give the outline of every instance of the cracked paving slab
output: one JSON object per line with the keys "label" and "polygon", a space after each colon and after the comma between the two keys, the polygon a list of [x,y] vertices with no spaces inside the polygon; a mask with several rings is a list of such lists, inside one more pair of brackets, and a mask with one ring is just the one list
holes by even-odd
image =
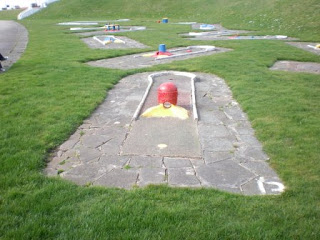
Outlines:
{"label": "cracked paving slab", "polygon": [[[241,109],[238,103],[233,99],[231,91],[223,79],[211,74],[194,73],[197,78],[195,83],[196,101],[199,117],[198,121],[190,120],[189,124],[194,128],[193,132],[198,133],[193,137],[200,150],[196,156],[185,154],[183,150],[176,157],[143,148],[144,135],[138,136],[136,140],[140,142],[140,149],[135,150],[134,143],[126,142],[132,128],[132,117],[143,96],[148,85],[148,77],[151,72],[135,74],[124,78],[110,90],[105,100],[65,143],[58,147],[48,163],[45,172],[48,176],[57,176],[74,182],[80,185],[93,185],[131,189],[135,187],[144,187],[151,184],[165,184],[173,187],[212,188],[245,195],[281,194],[284,190],[284,186],[276,173],[268,164],[269,158],[263,150],[263,146],[257,139],[246,115]],[[141,122],[149,129],[153,139],[157,139],[161,133],[161,129],[152,129],[152,120],[148,123]],[[122,151],[124,144],[129,144],[127,153]],[[168,78],[174,77],[173,72],[168,71]],[[162,119],[169,125],[170,119]],[[172,125],[178,129],[179,123]],[[182,139],[178,141],[184,142],[186,140]]]}
{"label": "cracked paving slab", "polygon": [[[190,46],[189,48],[185,47],[176,48],[168,49],[168,52],[172,51],[173,55],[165,58],[157,58],[150,56],[156,53],[156,51],[129,55],[118,57],[87,62],[88,65],[96,67],[100,67],[114,69],[137,69],[142,68],[149,67],[160,64],[170,63],[174,61],[183,60],[197,57],[210,55],[229,51],[232,49],[220,48],[216,48],[213,50],[207,51],[197,50],[196,46]],[[195,52],[188,52],[193,51]]]}
{"label": "cracked paving slab", "polygon": [[269,69],[272,70],[286,71],[293,72],[303,72],[316,74],[320,74],[320,63],[310,62],[306,62],[288,61],[278,61]]}

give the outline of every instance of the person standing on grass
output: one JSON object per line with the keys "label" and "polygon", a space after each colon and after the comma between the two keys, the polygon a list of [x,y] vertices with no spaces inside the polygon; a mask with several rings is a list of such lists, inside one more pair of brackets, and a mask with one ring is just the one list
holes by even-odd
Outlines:
{"label": "person standing on grass", "polygon": [[5,70],[2,66],[1,61],[4,61],[8,59],[8,57],[7,56],[3,56],[0,52],[0,72],[4,72]]}

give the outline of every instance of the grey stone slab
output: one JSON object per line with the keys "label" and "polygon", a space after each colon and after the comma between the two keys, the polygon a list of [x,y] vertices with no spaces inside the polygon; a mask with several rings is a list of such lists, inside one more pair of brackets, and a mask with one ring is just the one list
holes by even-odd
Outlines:
{"label": "grey stone slab", "polygon": [[96,185],[110,187],[116,187],[121,188],[130,189],[135,186],[136,186],[138,177],[138,171],[129,170],[123,169],[113,169],[113,170],[107,173],[94,182],[93,185]]}
{"label": "grey stone slab", "polygon": [[[44,172],[51,176],[60,176],[79,184],[93,184],[111,186],[130,189],[134,186],[145,186],[149,184],[162,184],[167,182],[170,187],[210,187],[234,193],[253,194],[280,194],[284,189],[283,184],[276,174],[267,164],[268,156],[263,152],[261,143],[254,137],[254,132],[248,119],[228,117],[222,110],[228,108],[241,110],[238,103],[233,100],[229,89],[221,78],[208,74],[195,73],[198,77],[197,82],[201,87],[200,91],[195,93],[208,94],[197,103],[198,111],[200,118],[198,122],[166,118],[154,120],[141,118],[130,126],[132,116],[137,107],[138,100],[144,93],[148,84],[148,73],[141,73],[123,78],[114,89],[110,90],[106,99],[62,147],[58,148]],[[159,81],[165,80],[171,74],[159,77]],[[99,143],[105,138],[110,140],[99,146]],[[83,169],[83,165],[88,165],[90,169]]]}
{"label": "grey stone slab", "polygon": [[263,150],[259,147],[249,147],[244,151],[244,155],[251,160],[256,161],[266,161],[270,159],[267,155],[267,154],[263,152]]}
{"label": "grey stone slab", "polygon": [[104,155],[100,157],[99,162],[100,165],[106,167],[108,170],[109,171],[116,168],[122,168],[129,162],[130,158],[131,157],[125,156],[120,156],[116,155],[106,156]]}
{"label": "grey stone slab", "polygon": [[168,183],[170,186],[189,187],[199,187],[201,186],[200,182],[196,176],[195,177],[195,172],[193,168],[172,168],[168,169]]}
{"label": "grey stone slab", "polygon": [[201,122],[203,122],[207,124],[213,124],[222,125],[223,123],[223,121],[216,115],[215,115],[213,111],[207,111],[206,108],[201,107],[203,106],[198,106],[198,110],[199,120]]}
{"label": "grey stone slab", "polygon": [[229,117],[230,117],[235,120],[247,120],[247,118],[243,111],[238,107],[236,106],[232,106],[234,107],[226,107],[225,106],[224,111],[228,118]]}
{"label": "grey stone slab", "polygon": [[80,140],[80,133],[78,132],[74,134],[70,137],[70,138],[61,145],[60,145],[59,149],[65,151],[66,151],[74,147]]}
{"label": "grey stone slab", "polygon": [[140,156],[132,156],[130,162],[130,167],[137,168],[161,168],[163,163],[161,157]]}
{"label": "grey stone slab", "polygon": [[194,168],[197,167],[204,165],[205,165],[205,161],[202,159],[190,159],[191,162]]}
{"label": "grey stone slab", "polygon": [[185,158],[169,158],[165,157],[164,159],[164,163],[167,168],[185,168],[187,167],[192,168],[193,166],[190,160]]}
{"label": "grey stone slab", "polygon": [[79,159],[84,162],[86,163],[99,159],[102,154],[99,150],[90,148],[89,148],[84,147],[79,149]]}
{"label": "grey stone slab", "polygon": [[246,183],[241,186],[242,193],[246,195],[263,195],[263,194],[259,188],[259,186],[257,182],[257,179],[259,178],[256,178]]}
{"label": "grey stone slab", "polygon": [[197,175],[203,185],[206,186],[234,188],[240,188],[240,185],[255,177],[253,173],[242,167],[238,164],[230,160],[222,161],[206,166],[202,166],[196,169]]}
{"label": "grey stone slab", "polygon": [[235,147],[234,145],[234,141],[233,137],[227,138],[226,137],[222,138],[211,138],[203,139],[201,136],[201,143],[207,150],[211,152],[216,151],[230,151],[230,152],[234,151]]}
{"label": "grey stone slab", "polygon": [[304,72],[316,74],[320,74],[320,63],[308,62],[287,61],[286,61],[278,61],[269,69],[272,70],[288,71],[295,72]]}
{"label": "grey stone slab", "polygon": [[[88,45],[88,47],[92,48],[93,49],[121,49],[140,48],[145,48],[149,47],[139,42],[134,40],[127,37],[121,36],[117,36],[116,38],[121,40],[125,42],[123,43],[114,43],[105,44],[105,45],[99,42],[92,37],[88,38],[82,38],[81,40]],[[96,37],[98,38],[102,41],[107,37],[111,35],[101,35]]]}
{"label": "grey stone slab", "polygon": [[185,120],[181,120],[173,118],[141,118],[135,122],[123,146],[122,154],[129,155],[144,155],[157,156],[180,157],[190,157],[194,158],[201,157],[201,149],[198,138],[195,122],[191,119]]}
{"label": "grey stone slab", "polygon": [[110,138],[110,137],[102,135],[84,135],[81,139],[82,144],[86,147],[89,148],[96,148],[102,145],[111,139]]}
{"label": "grey stone slab", "polygon": [[114,137],[112,138],[108,141],[102,145],[101,146],[100,148],[102,153],[105,155],[119,155],[120,151],[120,147],[125,138],[125,136],[117,136],[119,137]]}
{"label": "grey stone slab", "polygon": [[308,46],[308,45],[315,46],[319,43],[309,42],[285,42],[288,44],[302,49],[318,55],[320,55],[320,49],[315,49]]}
{"label": "grey stone slab", "polygon": [[[80,182],[81,185],[89,183],[87,182],[92,182],[97,178],[98,178],[107,172],[107,169],[99,164],[95,162],[96,163],[88,164],[84,164],[73,168],[68,171],[62,173],[61,176],[62,176],[67,179],[74,181]],[[81,180],[82,177],[85,180]]]}
{"label": "grey stone slab", "polygon": [[259,161],[260,162],[254,161],[248,161],[244,163],[239,164],[248,169],[250,169],[250,171],[255,173],[256,175],[266,177],[277,177],[277,175],[274,170],[270,167],[268,163]]}
{"label": "grey stone slab", "polygon": [[[187,51],[184,46],[183,48],[168,49],[168,51],[173,51],[176,55],[180,50],[184,55],[174,57],[158,59],[156,60],[152,57],[147,57],[142,55],[155,53],[157,51],[138,54],[118,57],[88,62],[87,64],[91,66],[108,68],[115,69],[133,69],[149,67],[160,64],[170,63],[174,61],[183,60],[202,56],[206,56],[219,53],[230,51],[230,49],[221,48],[217,48],[213,51],[202,52],[186,54]],[[194,51],[198,51],[197,49]]]}
{"label": "grey stone slab", "polygon": [[[201,136],[202,134],[204,138],[208,138],[228,137],[232,136],[228,129],[223,125],[208,124],[204,124],[201,122],[199,122],[198,127],[199,133]],[[234,136],[233,138],[235,139]]]}
{"label": "grey stone slab", "polygon": [[251,126],[250,122],[246,121],[235,121],[235,122],[228,124],[227,127],[237,135],[254,135],[254,131],[252,127]]}
{"label": "grey stone slab", "polygon": [[262,144],[258,141],[256,137],[252,135],[242,135],[238,136],[239,141],[244,143],[248,146],[254,148],[258,148],[262,149]]}
{"label": "grey stone slab", "polygon": [[234,156],[233,152],[229,151],[218,151],[212,152],[205,150],[204,151],[204,159],[207,165],[217,162],[227,160],[231,160]]}
{"label": "grey stone slab", "polygon": [[140,171],[138,183],[139,186],[144,186],[152,184],[156,185],[161,184],[166,184],[167,182],[167,181],[164,168],[142,168]]}
{"label": "grey stone slab", "polygon": [[265,194],[272,195],[277,195],[282,193],[285,189],[284,185],[278,177],[266,177],[268,178],[261,177],[257,177],[246,183],[241,186],[242,192],[247,195],[267,195]]}

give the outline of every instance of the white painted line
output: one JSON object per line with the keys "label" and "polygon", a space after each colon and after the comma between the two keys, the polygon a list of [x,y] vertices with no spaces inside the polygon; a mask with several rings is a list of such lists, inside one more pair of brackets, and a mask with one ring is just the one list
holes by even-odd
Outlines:
{"label": "white painted line", "polygon": [[284,192],[285,188],[285,186],[281,183],[272,181],[270,182],[265,182],[265,184],[271,185],[275,185],[278,187],[276,188],[272,188],[271,191],[274,192]]}
{"label": "white painted line", "polygon": [[265,180],[264,181],[264,177],[260,177],[257,181],[258,187],[261,193],[264,195],[266,194],[266,191],[263,184]]}

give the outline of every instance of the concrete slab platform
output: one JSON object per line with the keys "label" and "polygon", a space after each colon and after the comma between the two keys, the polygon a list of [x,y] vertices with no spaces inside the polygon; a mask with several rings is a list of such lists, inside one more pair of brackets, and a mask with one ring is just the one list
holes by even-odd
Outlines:
{"label": "concrete slab platform", "polygon": [[[232,98],[232,94],[224,80],[214,75],[201,73],[196,73],[195,91],[199,116],[198,122],[193,120],[163,119],[140,119],[132,122],[132,118],[144,94],[149,83],[148,76],[156,73],[140,73],[123,78],[114,88],[109,91],[106,99],[66,142],[58,148],[44,172],[50,176],[59,176],[81,185],[96,185],[129,189],[146,186],[150,184],[167,184],[173,187],[198,187],[213,188],[234,193],[249,195],[258,195],[281,194],[285,189],[281,180],[267,162],[269,158],[263,151],[263,146],[257,139],[245,113],[241,109],[238,103]],[[174,75],[178,72],[169,71],[159,75],[159,81],[165,80],[166,76]]]}
{"label": "concrete slab platform", "polygon": [[101,30],[97,30],[99,29],[94,30],[84,29],[76,31],[77,30],[72,31],[75,35],[82,36],[88,36],[103,35],[107,34],[111,35],[115,35],[119,33],[137,31],[141,31],[146,30],[146,27],[142,26],[121,26],[121,29],[118,31],[105,31],[102,27]]}
{"label": "concrete slab platform", "polygon": [[197,130],[196,125],[193,120],[183,120],[172,118],[147,118],[145,119],[141,119],[133,123],[132,129],[129,133],[127,138],[124,143],[121,154],[126,155],[139,155],[158,156],[181,157],[201,158],[201,149],[197,134]]}
{"label": "concrete slab platform", "polygon": [[292,46],[294,46],[300,48],[304,50],[315,54],[320,55],[320,49],[316,49],[309,46],[315,46],[320,43],[308,42],[285,42],[288,44]]}
{"label": "concrete slab platform", "polygon": [[205,51],[197,49],[200,46],[191,46],[188,48],[185,47],[169,49],[166,51],[174,53],[171,57],[161,58],[157,58],[145,55],[153,55],[156,51],[131,55],[93,61],[86,63],[91,66],[108,68],[115,69],[135,69],[153,66],[154,65],[169,63],[175,61],[188,59],[197,57],[210,55],[225,52],[230,51],[230,49],[222,48],[215,48],[215,50]]}
{"label": "concrete slab platform", "polygon": [[[139,42],[134,40],[127,37],[121,36],[117,36],[117,39],[119,39],[125,43],[114,43],[114,42],[107,44],[103,44],[95,39],[94,37],[84,38],[81,39],[83,42],[87,44],[89,48],[96,49],[120,49],[139,48],[147,48],[149,47]],[[102,35],[100,36],[95,36],[99,39],[102,40],[111,35]]]}
{"label": "concrete slab platform", "polygon": [[[254,33],[253,31],[241,30],[231,30],[224,27],[220,24],[209,24],[213,26],[214,26],[214,30],[210,31],[194,32],[184,33],[179,35],[185,37],[191,37],[188,39],[193,40],[298,40],[295,38],[293,38],[281,35],[276,35],[272,36],[272,35],[263,36],[253,35],[253,34],[249,36],[238,36],[244,34]],[[201,27],[202,23],[195,23],[197,24],[192,24],[192,29],[202,30]]]}
{"label": "concrete slab platform", "polygon": [[316,74],[320,74],[320,63],[306,62],[288,61],[278,61],[269,69],[272,70],[276,70],[294,72],[303,72]]}

